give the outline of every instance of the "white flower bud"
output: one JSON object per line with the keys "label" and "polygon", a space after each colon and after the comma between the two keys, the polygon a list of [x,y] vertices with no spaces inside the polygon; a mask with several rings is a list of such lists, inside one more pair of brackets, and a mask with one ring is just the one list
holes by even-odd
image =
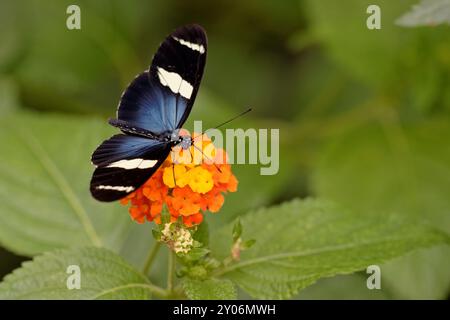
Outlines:
{"label": "white flower bud", "polygon": [[169,224],[165,224],[164,228],[161,233],[161,241],[165,243],[176,253],[188,253],[192,249],[193,243],[193,239],[191,234],[189,231],[177,224],[167,223]]}

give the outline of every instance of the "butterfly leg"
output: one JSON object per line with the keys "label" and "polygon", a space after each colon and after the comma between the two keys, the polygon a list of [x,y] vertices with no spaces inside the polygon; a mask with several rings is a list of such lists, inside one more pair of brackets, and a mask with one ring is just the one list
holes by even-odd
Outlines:
{"label": "butterfly leg", "polygon": [[[194,144],[192,144],[192,146],[202,153],[203,156],[213,164],[220,173],[222,173],[221,169],[215,164],[213,160],[209,157],[198,147]],[[191,155],[192,157],[192,152]]]}
{"label": "butterfly leg", "polygon": [[175,171],[174,166],[175,168],[175,164],[173,162],[172,164],[172,170],[173,172],[174,186],[178,185],[176,183]]}
{"label": "butterfly leg", "polygon": [[188,149],[191,156],[191,163],[193,163],[194,159],[193,155],[189,147]]}

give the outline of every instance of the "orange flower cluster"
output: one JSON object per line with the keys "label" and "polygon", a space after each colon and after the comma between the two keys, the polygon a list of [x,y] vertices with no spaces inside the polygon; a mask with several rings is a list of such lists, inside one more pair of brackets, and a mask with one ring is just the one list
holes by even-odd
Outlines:
{"label": "orange flower cluster", "polygon": [[[121,200],[122,205],[130,204],[129,212],[133,220],[143,224],[147,220],[160,224],[162,207],[166,205],[171,217],[171,222],[176,221],[180,216],[185,226],[189,227],[202,223],[204,211],[218,212],[224,203],[224,192],[236,192],[238,181],[231,171],[231,167],[227,162],[227,154],[223,149],[215,148],[212,142],[206,135],[198,136],[194,133],[194,144],[188,149],[184,150],[179,146],[174,148],[169,156],[148,181],[138,189]],[[179,134],[188,135],[188,131],[184,130]]]}

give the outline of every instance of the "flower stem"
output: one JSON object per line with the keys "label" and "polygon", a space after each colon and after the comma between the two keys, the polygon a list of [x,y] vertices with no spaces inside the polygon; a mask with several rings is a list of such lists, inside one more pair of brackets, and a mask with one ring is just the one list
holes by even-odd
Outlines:
{"label": "flower stem", "polygon": [[171,250],[169,250],[168,261],[168,266],[167,285],[167,291],[170,293],[172,293],[174,285],[175,272],[176,266],[176,260],[175,253]]}
{"label": "flower stem", "polygon": [[160,246],[160,242],[156,241],[155,242],[149,252],[144,265],[142,272],[145,276],[147,276],[149,272],[155,258],[158,252],[161,245]]}

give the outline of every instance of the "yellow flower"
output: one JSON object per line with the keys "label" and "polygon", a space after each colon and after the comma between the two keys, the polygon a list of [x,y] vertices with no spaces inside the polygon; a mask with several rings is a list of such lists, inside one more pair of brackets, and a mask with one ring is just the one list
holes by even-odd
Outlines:
{"label": "yellow flower", "polygon": [[193,191],[199,193],[204,194],[208,192],[213,188],[214,184],[212,175],[209,171],[205,169],[200,166],[194,168],[189,170],[188,175],[189,173],[189,183],[188,183],[192,190]]}
{"label": "yellow flower", "polygon": [[174,188],[176,182],[176,186],[183,187],[189,182],[188,178],[186,174],[187,170],[186,166],[181,164],[176,164],[173,166],[165,167],[164,170],[163,176],[163,180],[164,184],[170,188]]}

